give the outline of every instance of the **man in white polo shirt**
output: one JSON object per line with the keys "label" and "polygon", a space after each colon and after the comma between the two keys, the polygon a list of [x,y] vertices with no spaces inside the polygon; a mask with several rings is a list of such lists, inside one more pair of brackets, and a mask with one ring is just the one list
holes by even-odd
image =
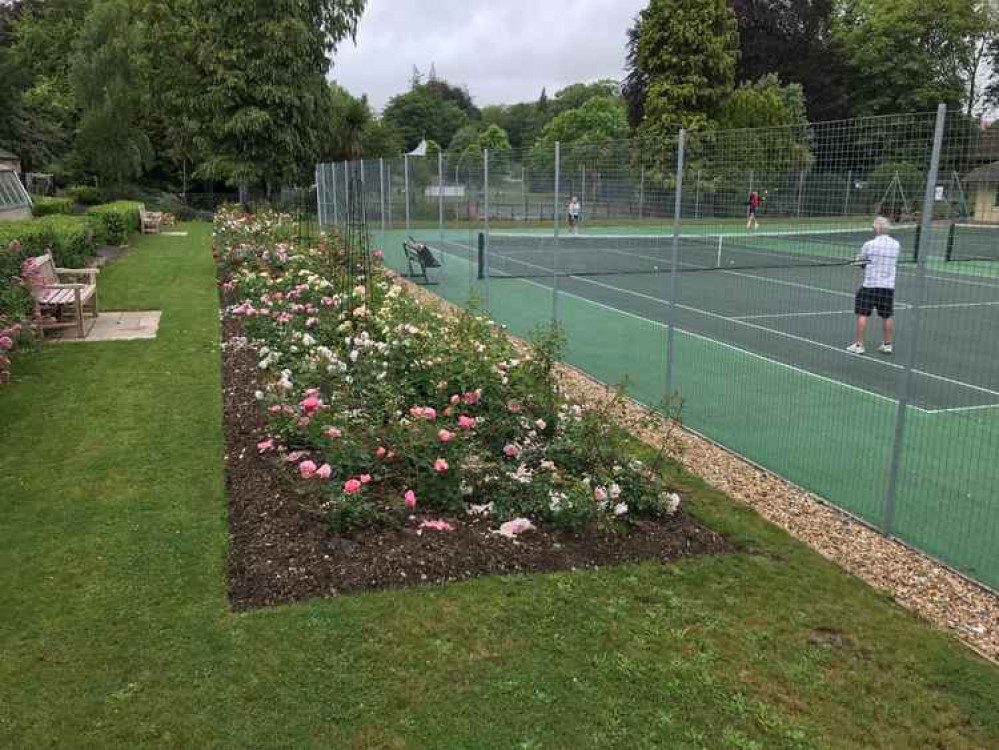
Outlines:
{"label": "man in white polo shirt", "polygon": [[875,238],[866,242],[857,258],[857,263],[864,267],[864,281],[855,298],[856,330],[856,341],[846,349],[853,354],[865,354],[864,337],[868,320],[873,310],[877,310],[879,317],[883,320],[884,336],[883,342],[877,350],[884,354],[892,354],[894,326],[893,322],[896,269],[900,251],[900,243],[887,234],[891,225],[887,218],[877,216],[873,223]]}

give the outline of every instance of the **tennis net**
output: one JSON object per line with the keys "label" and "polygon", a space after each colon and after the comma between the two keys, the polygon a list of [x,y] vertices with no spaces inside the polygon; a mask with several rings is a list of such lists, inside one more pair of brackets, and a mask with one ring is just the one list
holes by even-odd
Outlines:
{"label": "tennis net", "polygon": [[946,255],[947,261],[999,261],[999,225],[975,224],[960,224],[956,223],[951,225],[948,236]]}
{"label": "tennis net", "polygon": [[[673,239],[672,235],[563,235],[557,239],[549,234],[490,233],[479,236],[479,277],[528,278],[534,277],[669,273],[672,263]],[[679,237],[677,260],[678,271],[692,271],[837,266],[852,263],[865,242],[873,237],[871,229],[843,229],[715,234],[684,234]],[[901,262],[914,262],[918,254],[918,226],[901,224],[890,232],[902,245]]]}

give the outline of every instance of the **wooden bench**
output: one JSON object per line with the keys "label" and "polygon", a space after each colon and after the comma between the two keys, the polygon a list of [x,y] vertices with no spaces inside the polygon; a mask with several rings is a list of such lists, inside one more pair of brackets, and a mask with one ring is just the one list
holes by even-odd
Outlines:
{"label": "wooden bench", "polygon": [[155,234],[161,231],[163,220],[163,214],[158,212],[150,212],[145,209],[145,206],[140,206],[139,210],[141,223],[141,232],[144,234]]}
{"label": "wooden bench", "polygon": [[410,238],[403,242],[403,247],[409,269],[408,274],[403,274],[405,278],[423,279],[422,283],[431,285],[438,283],[436,279],[431,280],[428,274],[428,269],[436,270],[442,268],[441,264],[427,245]]}
{"label": "wooden bench", "polygon": [[[98,316],[98,298],[96,280],[98,269],[68,269],[55,267],[51,254],[32,258],[30,270],[25,274],[34,300],[36,326],[44,339],[44,332],[49,329],[76,328],[79,338],[84,338]],[[64,278],[86,279],[85,283],[65,282]],[[85,312],[89,312],[90,326],[85,326]]]}

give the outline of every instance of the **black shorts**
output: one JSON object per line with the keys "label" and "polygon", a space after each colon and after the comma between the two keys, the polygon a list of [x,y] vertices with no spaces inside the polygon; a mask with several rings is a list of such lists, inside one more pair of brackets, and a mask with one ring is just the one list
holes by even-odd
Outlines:
{"label": "black shorts", "polygon": [[755,216],[757,213],[757,207],[749,206],[747,211],[747,215],[750,216]]}
{"label": "black shorts", "polygon": [[893,317],[894,309],[894,289],[886,288],[873,288],[861,287],[856,294],[855,303],[855,314],[869,317],[875,308],[881,318],[886,319]]}

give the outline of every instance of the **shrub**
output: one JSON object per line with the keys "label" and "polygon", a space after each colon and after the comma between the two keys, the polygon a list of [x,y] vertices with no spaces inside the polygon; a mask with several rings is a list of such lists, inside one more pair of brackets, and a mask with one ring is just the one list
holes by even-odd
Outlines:
{"label": "shrub", "polygon": [[142,204],[136,202],[119,201],[91,207],[87,212],[88,217],[92,217],[100,226],[100,240],[106,244],[119,245],[124,244],[131,233],[137,232],[141,229],[140,208]]}
{"label": "shrub", "polygon": [[[39,255],[51,251],[57,265],[65,267],[82,267],[97,251],[97,234],[94,223],[85,217],[74,217],[58,215],[52,215],[29,221],[0,223],[0,259],[10,254],[7,248],[15,240],[21,244],[21,256]],[[19,272],[20,261],[14,262],[10,257],[0,261],[0,284]]]}
{"label": "shrub", "polygon": [[63,197],[55,197],[33,196],[33,206],[32,213],[37,218],[49,215],[72,215],[74,212],[74,202],[71,198]]}
{"label": "shrub", "polygon": [[680,500],[665,487],[660,466],[638,463],[609,423],[614,404],[591,411],[565,399],[553,371],[565,341],[557,328],[536,332],[532,354],[521,353],[487,316],[475,309],[450,317],[405,293],[376,263],[366,284],[348,285],[337,238],[327,238],[315,249],[300,249],[282,242],[282,217],[269,213],[253,216],[223,209],[216,218],[216,253],[229,276],[222,287],[238,301],[226,313],[243,321],[243,330],[255,348],[263,384],[256,397],[268,414],[268,435],[257,447],[261,453],[275,451],[305,479],[323,488],[320,507],[334,530],[406,523],[410,513],[483,514],[500,521],[528,516],[568,530],[592,523],[622,524],[674,513]]}
{"label": "shrub", "polygon": [[87,185],[75,185],[67,188],[65,192],[70,197],[77,203],[89,206],[100,204],[104,202],[104,195],[103,191],[96,187]]}

